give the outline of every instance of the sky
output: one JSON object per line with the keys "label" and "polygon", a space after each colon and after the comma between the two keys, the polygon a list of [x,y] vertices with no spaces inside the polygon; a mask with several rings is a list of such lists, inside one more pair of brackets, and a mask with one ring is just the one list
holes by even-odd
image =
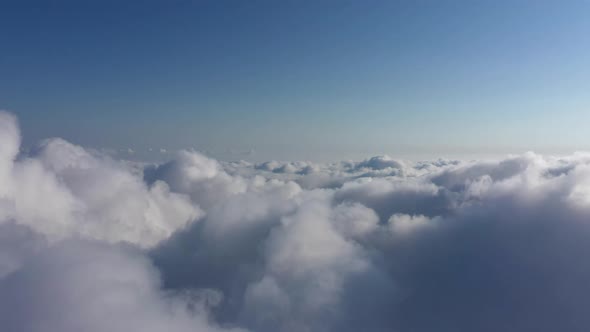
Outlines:
{"label": "sky", "polygon": [[88,147],[145,151],[173,150],[190,147],[221,159],[341,159],[385,153],[396,156],[423,155],[433,157],[455,154],[508,153],[529,151],[566,153],[590,148],[588,78],[590,74],[590,1],[132,1],[5,1],[0,1],[0,107],[18,116],[26,147],[44,138],[58,136]]}

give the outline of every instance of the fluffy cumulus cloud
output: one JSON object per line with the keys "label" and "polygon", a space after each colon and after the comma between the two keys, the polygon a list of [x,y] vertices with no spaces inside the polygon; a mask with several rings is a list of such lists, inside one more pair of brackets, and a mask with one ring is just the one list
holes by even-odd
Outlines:
{"label": "fluffy cumulus cloud", "polygon": [[590,305],[590,262],[585,258],[590,249],[590,155],[581,153],[563,157],[542,156],[532,153],[485,161],[440,160],[411,162],[380,155],[360,161],[345,161],[322,164],[304,161],[254,163],[217,161],[190,149],[168,154],[168,162],[149,164],[115,159],[111,154],[81,147],[58,138],[44,140],[26,151],[21,148],[17,118],[6,112],[0,114],[0,330],[10,332],[69,331],[250,331],[254,332],[387,331],[413,332],[490,331],[588,331],[590,324],[586,308]]}

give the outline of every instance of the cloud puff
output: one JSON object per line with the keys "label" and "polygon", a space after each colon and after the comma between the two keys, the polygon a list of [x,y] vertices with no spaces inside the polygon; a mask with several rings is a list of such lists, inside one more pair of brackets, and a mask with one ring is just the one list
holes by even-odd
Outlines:
{"label": "cloud puff", "polygon": [[3,331],[61,331],[66,332],[85,331],[226,331],[226,329],[211,324],[208,319],[209,304],[218,302],[216,293],[197,292],[181,294],[167,293],[161,289],[158,273],[144,255],[130,248],[83,241],[66,241],[50,248],[26,262],[20,269],[1,280],[0,287],[0,319]]}
{"label": "cloud puff", "polygon": [[318,171],[319,169],[318,165],[316,165],[310,162],[300,162],[302,161],[290,162],[267,161],[267,162],[260,163],[255,165],[255,169],[267,171],[275,173],[281,173],[294,174],[305,175],[313,173]]}
{"label": "cloud puff", "polygon": [[104,155],[95,156],[80,147],[59,139],[48,139],[36,146],[28,155],[16,156],[19,146],[19,131],[13,116],[2,113],[0,119],[4,137],[0,151],[0,167],[3,186],[0,202],[0,220],[14,220],[19,224],[26,225],[54,240],[75,236],[85,237],[113,242],[123,241],[145,246],[153,245],[202,215],[201,210],[184,195],[171,192],[167,183],[158,181],[148,185],[125,164],[116,162]]}
{"label": "cloud puff", "polygon": [[381,170],[389,168],[399,169],[403,169],[404,167],[403,163],[395,160],[388,156],[376,156],[356,164],[356,168],[367,168],[375,170]]}
{"label": "cloud puff", "polygon": [[588,331],[590,320],[585,310],[590,304],[590,265],[584,255],[590,250],[590,156],[582,152],[560,158],[529,153],[493,161],[397,161],[388,157],[372,157],[360,162],[348,161],[323,164],[297,161],[259,163],[217,161],[191,149],[169,154],[169,162],[150,164],[114,159],[105,153],[84,148],[57,138],[45,140],[26,152],[20,150],[20,134],[15,116],[0,112],[0,330],[5,331],[252,331],[256,332],[317,331],[444,331]]}

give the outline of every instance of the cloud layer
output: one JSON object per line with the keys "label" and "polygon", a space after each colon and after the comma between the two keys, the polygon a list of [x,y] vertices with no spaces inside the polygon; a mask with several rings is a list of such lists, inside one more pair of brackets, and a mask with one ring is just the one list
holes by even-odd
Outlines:
{"label": "cloud layer", "polygon": [[9,332],[28,331],[244,331],[261,332],[292,331],[387,331],[416,332],[439,331],[587,331],[590,326],[586,308],[590,305],[590,263],[584,256],[590,249],[590,155],[579,154],[563,157],[542,156],[530,153],[494,161],[470,161],[439,160],[413,163],[379,155],[363,161],[347,161],[325,164],[274,161],[258,164],[216,161],[192,150],[179,151],[163,164],[145,164],[115,159],[56,138],[45,140],[27,152],[20,152],[20,134],[15,116],[0,112],[0,330]]}

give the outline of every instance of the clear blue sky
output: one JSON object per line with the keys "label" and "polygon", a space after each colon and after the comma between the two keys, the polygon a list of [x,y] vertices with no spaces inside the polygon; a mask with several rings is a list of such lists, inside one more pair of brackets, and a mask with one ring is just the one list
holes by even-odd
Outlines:
{"label": "clear blue sky", "polygon": [[565,151],[590,148],[590,1],[323,1],[102,1],[0,1],[0,108],[10,110],[19,115],[26,145],[49,136],[59,136],[86,146],[136,149],[193,147],[214,152],[255,150],[259,158],[292,158],[321,159],[328,155],[345,157],[354,153],[402,155],[419,151],[435,156],[458,152]]}

